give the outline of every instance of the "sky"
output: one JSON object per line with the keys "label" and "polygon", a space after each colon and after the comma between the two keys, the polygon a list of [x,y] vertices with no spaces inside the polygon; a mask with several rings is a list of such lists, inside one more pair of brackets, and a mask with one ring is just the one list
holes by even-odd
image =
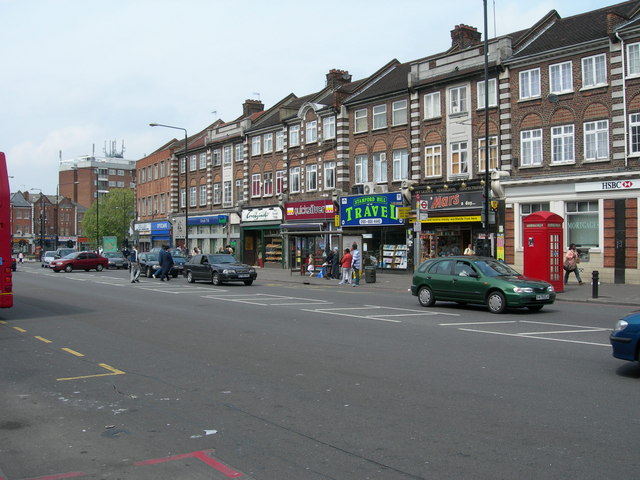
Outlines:
{"label": "sky", "polygon": [[[140,160],[173,138],[183,136],[181,131],[149,127],[149,123],[160,123],[187,128],[189,135],[199,132],[218,119],[229,121],[240,116],[245,99],[260,99],[267,109],[291,93],[301,96],[323,89],[327,72],[335,68],[349,71],[354,80],[366,77],[393,59],[405,62],[441,52],[450,47],[450,32],[458,23],[474,26],[483,31],[483,0],[458,0],[450,3],[431,0],[261,0],[0,0],[0,59],[0,106],[1,110],[0,149],[7,155],[11,191],[40,190],[53,195],[57,190],[59,161],[83,155],[102,155],[114,142],[128,160]],[[619,2],[602,0],[487,0],[489,38],[529,27],[554,8],[563,18]]]}

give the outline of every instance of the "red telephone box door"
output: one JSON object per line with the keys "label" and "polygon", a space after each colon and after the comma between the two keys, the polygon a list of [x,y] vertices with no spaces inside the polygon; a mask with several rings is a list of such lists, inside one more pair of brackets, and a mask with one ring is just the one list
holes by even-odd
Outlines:
{"label": "red telephone box door", "polygon": [[524,267],[524,275],[531,278],[544,280],[552,284],[557,292],[563,292],[563,286],[563,218],[553,212],[541,211],[530,214],[523,219]]}

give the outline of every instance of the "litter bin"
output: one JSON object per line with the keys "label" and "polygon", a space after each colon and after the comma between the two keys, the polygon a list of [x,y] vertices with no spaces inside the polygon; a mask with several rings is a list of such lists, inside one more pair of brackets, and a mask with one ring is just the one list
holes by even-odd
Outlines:
{"label": "litter bin", "polygon": [[376,281],[376,267],[374,266],[368,266],[364,268],[365,278],[366,283],[375,283]]}

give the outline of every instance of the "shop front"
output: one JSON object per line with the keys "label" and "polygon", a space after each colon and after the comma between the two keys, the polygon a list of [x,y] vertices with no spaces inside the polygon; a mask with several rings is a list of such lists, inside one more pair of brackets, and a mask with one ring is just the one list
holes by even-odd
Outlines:
{"label": "shop front", "polygon": [[416,231],[419,239],[417,257],[419,263],[430,258],[454,255],[461,255],[470,244],[477,254],[491,254],[492,252],[479,251],[485,248],[484,240],[485,236],[482,219],[482,211],[484,198],[482,190],[459,191],[423,192],[416,194],[417,216],[417,226]]}
{"label": "shop front", "polygon": [[240,244],[236,250],[236,253],[244,263],[261,267],[274,267],[283,268],[283,240],[280,227],[282,223],[283,216],[281,207],[266,207],[262,208],[243,209],[241,213],[240,236]]}
{"label": "shop front", "polygon": [[163,221],[159,222],[151,222],[151,248],[160,247],[166,245],[171,246],[171,223],[168,221]]}
{"label": "shop front", "polygon": [[141,252],[146,252],[151,250],[151,222],[143,222],[141,223],[134,223],[134,242],[138,244],[138,250]]}
{"label": "shop front", "polygon": [[206,216],[190,216],[188,219],[190,241],[192,248],[197,248],[204,253],[215,253],[223,250],[231,243],[230,226],[229,217],[226,215],[208,215]]}
{"label": "shop front", "polygon": [[391,193],[340,197],[340,224],[343,230],[341,252],[346,248],[351,248],[352,242],[356,242],[361,250],[363,266],[375,266],[380,269],[391,271],[401,271],[405,272],[412,267],[411,254],[412,250],[411,229],[401,217],[399,208],[403,207],[403,197],[401,192]]}
{"label": "shop front", "polygon": [[332,200],[323,199],[297,202],[289,202],[285,204],[285,222],[281,226],[285,247],[285,268],[296,270],[304,268],[308,264],[308,260],[313,254],[314,263],[318,266],[322,265],[323,260],[331,249],[335,246],[340,247],[340,232],[335,225],[336,208]]}

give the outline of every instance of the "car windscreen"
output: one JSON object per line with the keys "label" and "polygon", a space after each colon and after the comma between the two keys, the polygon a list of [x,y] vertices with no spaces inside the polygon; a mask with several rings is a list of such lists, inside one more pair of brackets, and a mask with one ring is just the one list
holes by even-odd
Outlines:
{"label": "car windscreen", "polygon": [[44,257],[54,257],[55,255],[55,251],[47,251],[44,253]]}
{"label": "car windscreen", "polygon": [[74,253],[70,253],[64,257],[62,258],[69,259],[77,258],[80,252],[72,252]]}
{"label": "car windscreen", "polygon": [[158,254],[154,253],[151,253],[147,255],[146,260],[149,261],[158,261]]}
{"label": "car windscreen", "polygon": [[102,256],[109,258],[122,258],[122,256],[120,253],[116,252],[103,252]]}
{"label": "car windscreen", "polygon": [[210,263],[221,264],[226,264],[237,263],[237,262],[236,258],[232,255],[228,254],[227,255],[223,254],[218,254],[214,255],[210,255],[208,256],[209,260]]}
{"label": "car windscreen", "polygon": [[520,276],[520,274],[505,264],[497,261],[489,260],[478,260],[472,263],[479,268],[479,269],[484,275],[492,277],[503,276]]}

